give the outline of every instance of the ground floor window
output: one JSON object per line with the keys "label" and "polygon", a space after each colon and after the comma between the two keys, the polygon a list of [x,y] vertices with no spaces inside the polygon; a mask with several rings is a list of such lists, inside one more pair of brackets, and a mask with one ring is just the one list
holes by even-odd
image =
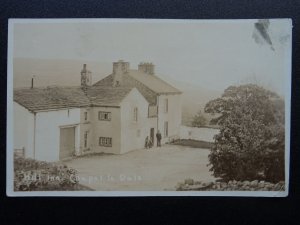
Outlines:
{"label": "ground floor window", "polygon": [[84,148],[87,148],[88,142],[88,132],[87,130],[84,134]]}
{"label": "ground floor window", "polygon": [[167,137],[168,137],[168,123],[166,120],[164,123],[164,136]]}
{"label": "ground floor window", "polygon": [[112,138],[108,137],[99,137],[99,146],[111,147],[112,145]]}

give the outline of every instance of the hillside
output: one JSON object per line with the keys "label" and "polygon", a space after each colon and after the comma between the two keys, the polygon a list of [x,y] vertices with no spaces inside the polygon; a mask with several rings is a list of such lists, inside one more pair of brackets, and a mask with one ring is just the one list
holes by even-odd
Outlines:
{"label": "hillside", "polygon": [[[205,87],[197,86],[193,84],[186,82],[179,82],[171,78],[166,76],[162,76],[162,78],[171,84],[179,89],[183,92],[182,97],[182,121],[183,125],[191,126],[192,118],[193,120],[194,114],[195,116],[200,109],[203,114],[204,110],[205,104],[209,101],[218,97],[222,95],[222,91],[220,91],[209,89]],[[208,121],[212,118],[209,114],[204,114]]]}

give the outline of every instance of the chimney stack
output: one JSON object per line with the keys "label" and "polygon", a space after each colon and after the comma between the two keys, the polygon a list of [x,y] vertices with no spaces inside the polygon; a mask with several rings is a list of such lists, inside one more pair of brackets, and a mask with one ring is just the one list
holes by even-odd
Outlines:
{"label": "chimney stack", "polygon": [[138,71],[151,75],[155,74],[154,73],[154,71],[155,67],[154,64],[148,62],[144,63],[145,62],[141,63],[138,66]]}
{"label": "chimney stack", "polygon": [[115,87],[120,86],[122,83],[122,75],[129,72],[130,66],[129,62],[125,62],[122,60],[117,61],[119,62],[113,62],[113,71],[114,77],[112,86],[113,85]]}
{"label": "chimney stack", "polygon": [[113,62],[113,73],[116,74],[118,73],[123,74],[128,72],[129,70],[129,62],[125,62],[122,60],[117,61],[119,62]]}
{"label": "chimney stack", "polygon": [[85,64],[83,64],[83,69],[81,71],[81,86],[84,87],[91,86],[92,84],[92,75],[91,71],[87,70],[87,65]]}
{"label": "chimney stack", "polygon": [[34,80],[35,76],[32,76],[31,83],[31,89],[33,89],[34,85]]}

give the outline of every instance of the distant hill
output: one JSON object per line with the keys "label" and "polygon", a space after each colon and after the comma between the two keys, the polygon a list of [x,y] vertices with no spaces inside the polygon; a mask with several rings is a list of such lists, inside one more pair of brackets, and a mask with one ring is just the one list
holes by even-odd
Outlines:
{"label": "distant hill", "polygon": [[[15,58],[13,67],[14,73],[14,87],[30,87],[31,83],[31,79],[33,75],[35,76],[34,81],[34,86],[51,86],[55,85],[74,86],[80,85],[80,72],[84,63],[87,64],[88,69],[92,71],[93,83],[94,83],[108,75],[112,72],[112,62],[102,63],[94,61],[66,60],[42,59]],[[203,110],[206,103],[210,100],[220,96],[222,92],[214,90],[211,90],[205,87],[199,87],[187,82],[178,81],[168,76],[158,74],[161,78],[169,83],[183,92],[182,99],[182,120],[184,125],[190,125],[194,115],[200,110]],[[210,116],[206,115],[209,120]]]}
{"label": "distant hill", "polygon": [[33,75],[35,76],[34,81],[35,86],[67,85],[74,86],[80,85],[80,73],[84,63],[88,64],[87,65],[88,69],[92,71],[93,81],[94,83],[106,76],[112,72],[112,63],[101,63],[93,61],[67,60],[41,59],[15,58],[13,63],[14,77],[14,87],[29,87],[31,84],[31,79]]}
{"label": "distant hill", "polygon": [[209,101],[218,97],[220,97],[223,91],[214,90],[203,87],[197,86],[193,84],[186,82],[180,82],[166,76],[162,76],[162,80],[163,79],[179,89],[183,92],[182,97],[182,123],[185,125],[190,126],[194,116],[198,113],[199,109],[204,115],[208,121],[212,118],[209,114],[205,114],[204,111],[205,104]]}

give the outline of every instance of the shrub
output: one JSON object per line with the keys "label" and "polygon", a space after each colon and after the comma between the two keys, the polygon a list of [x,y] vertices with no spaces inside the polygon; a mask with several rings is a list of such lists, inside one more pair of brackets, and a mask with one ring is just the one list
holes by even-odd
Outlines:
{"label": "shrub", "polygon": [[62,164],[58,163],[51,163],[30,159],[26,159],[19,157],[15,157],[14,162],[14,191],[34,191],[57,190],[74,190],[78,188],[77,171]]}
{"label": "shrub", "polygon": [[207,121],[205,117],[200,110],[194,117],[192,122],[192,126],[195,127],[202,127],[206,125],[207,123]]}

